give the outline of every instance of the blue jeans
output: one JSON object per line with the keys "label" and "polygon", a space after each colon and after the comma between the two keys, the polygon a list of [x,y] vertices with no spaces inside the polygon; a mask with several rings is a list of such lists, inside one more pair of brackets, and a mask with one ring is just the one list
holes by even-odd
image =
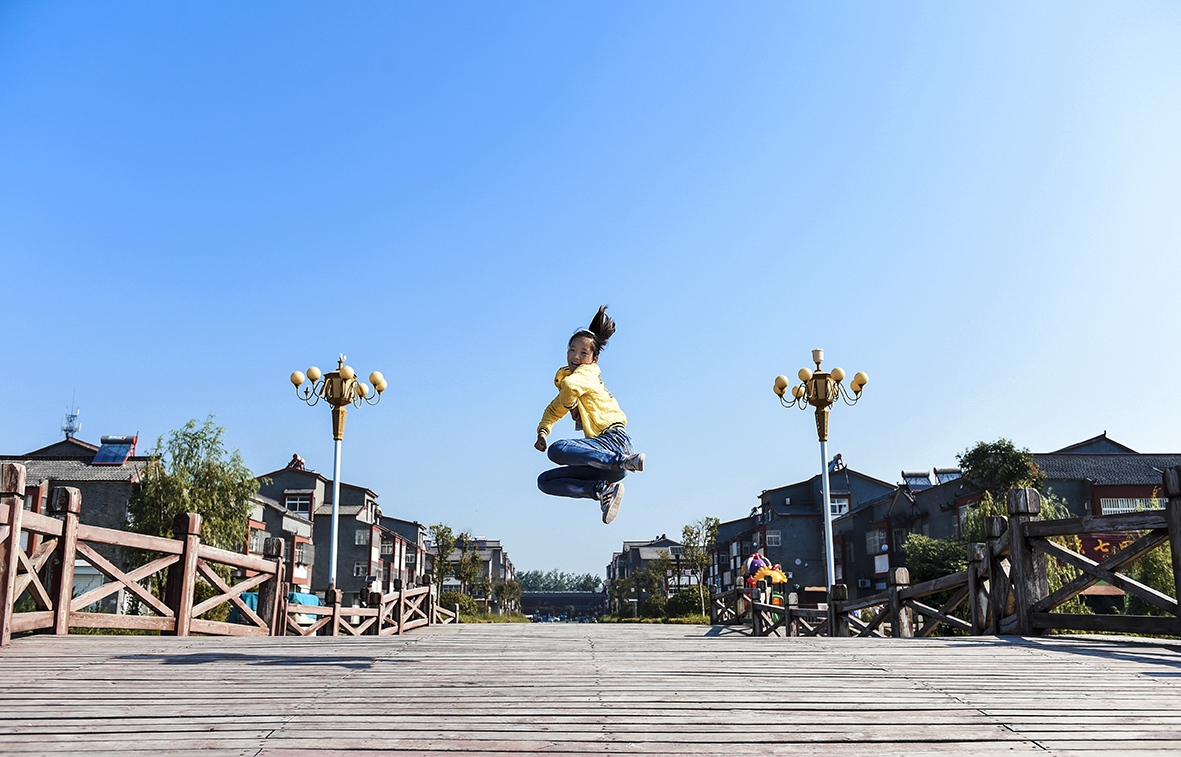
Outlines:
{"label": "blue jeans", "polygon": [[564,497],[597,499],[604,487],[622,480],[628,473],[620,467],[624,458],[632,453],[631,441],[623,426],[612,426],[597,437],[580,439],[560,439],[549,445],[547,452],[549,459],[563,467],[546,471],[538,477],[538,487],[545,494]]}

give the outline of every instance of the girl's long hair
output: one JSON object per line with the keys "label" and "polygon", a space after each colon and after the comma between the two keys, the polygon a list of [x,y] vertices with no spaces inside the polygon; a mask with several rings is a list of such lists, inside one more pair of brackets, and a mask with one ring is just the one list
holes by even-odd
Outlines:
{"label": "girl's long hair", "polygon": [[596,358],[602,349],[606,347],[610,338],[614,335],[616,328],[615,321],[605,313],[608,306],[604,305],[600,307],[587,328],[577,330],[571,337],[571,343],[574,337],[583,336],[591,337],[593,344],[593,353]]}

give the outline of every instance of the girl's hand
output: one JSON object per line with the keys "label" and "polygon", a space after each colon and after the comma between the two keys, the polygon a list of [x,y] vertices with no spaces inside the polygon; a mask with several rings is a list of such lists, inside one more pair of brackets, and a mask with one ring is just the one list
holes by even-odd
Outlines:
{"label": "girl's hand", "polygon": [[541,452],[545,452],[547,448],[546,436],[539,433],[536,441],[534,445],[537,450]]}

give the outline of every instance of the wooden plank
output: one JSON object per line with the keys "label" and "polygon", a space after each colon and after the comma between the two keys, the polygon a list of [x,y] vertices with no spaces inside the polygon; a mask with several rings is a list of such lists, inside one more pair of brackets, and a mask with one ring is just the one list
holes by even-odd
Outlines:
{"label": "wooden plank", "polygon": [[1181,635],[1181,619],[1174,617],[1111,615],[1079,615],[1060,613],[1040,613],[1033,613],[1033,625],[1038,628],[1087,631],[1091,632]]}
{"label": "wooden plank", "polygon": [[125,547],[130,549],[176,555],[180,555],[183,550],[183,542],[178,540],[110,529],[89,525],[82,523],[79,527],[78,536],[79,540],[91,543]]}
{"label": "wooden plank", "polygon": [[118,630],[133,630],[156,631],[162,632],[171,631],[175,628],[175,617],[165,617],[142,616],[92,612],[77,612],[71,614],[71,626],[75,628],[96,628]]}
{"label": "wooden plank", "polygon": [[199,747],[247,755],[540,753],[585,754],[735,755],[777,753],[824,755],[1006,754],[1038,750],[1049,743],[1084,745],[1096,755],[1172,746],[1181,731],[1181,699],[1171,695],[1180,643],[1091,637],[861,638],[755,638],[717,626],[492,624],[431,626],[407,636],[274,637],[30,636],[0,650],[0,754],[195,753]]}
{"label": "wooden plank", "polygon": [[1026,524],[1024,531],[1027,537],[1042,537],[1130,531],[1144,531],[1168,528],[1164,510],[1149,510],[1138,512],[1030,522]]}
{"label": "wooden plank", "polygon": [[265,558],[251,555],[234,552],[218,548],[205,544],[200,544],[198,554],[201,560],[264,573],[272,576],[274,572],[274,562]]}
{"label": "wooden plank", "polygon": [[11,614],[11,633],[19,633],[53,627],[55,614],[53,610],[36,611],[16,613]]}
{"label": "wooden plank", "polygon": [[900,589],[900,593],[903,599],[917,598],[959,587],[965,585],[968,579],[967,570],[915,585]]}

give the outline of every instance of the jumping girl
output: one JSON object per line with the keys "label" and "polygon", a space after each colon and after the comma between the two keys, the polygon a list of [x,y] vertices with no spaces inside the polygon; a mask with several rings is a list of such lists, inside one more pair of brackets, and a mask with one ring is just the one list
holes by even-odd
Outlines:
{"label": "jumping girl", "polygon": [[633,452],[630,438],[626,432],[626,417],[602,381],[597,363],[601,351],[615,331],[615,325],[602,305],[587,328],[576,331],[568,342],[567,365],[559,369],[554,380],[559,391],[557,397],[546,407],[537,430],[536,450],[547,452],[547,437],[556,422],[568,413],[572,414],[576,430],[584,431],[585,439],[561,439],[548,446],[548,458],[562,467],[543,472],[538,479],[538,488],[548,495],[595,499],[600,502],[603,523],[610,524],[618,513],[624,490],[622,479],[630,472],[644,470],[645,454]]}

